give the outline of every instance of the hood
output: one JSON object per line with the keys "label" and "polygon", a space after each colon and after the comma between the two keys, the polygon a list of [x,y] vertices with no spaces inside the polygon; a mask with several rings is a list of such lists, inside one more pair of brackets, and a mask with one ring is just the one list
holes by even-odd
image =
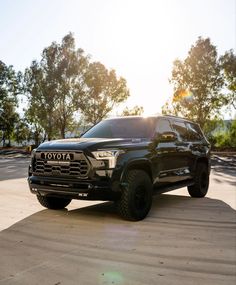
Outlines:
{"label": "hood", "polygon": [[144,141],[140,139],[113,139],[107,138],[109,139],[103,138],[76,138],[72,139],[64,139],[45,142],[40,145],[40,146],[36,149],[40,151],[53,150],[63,150],[70,151],[83,150],[81,151],[88,150],[92,151],[94,150],[108,148],[125,148],[130,146],[134,146],[134,143],[139,145],[144,143]]}

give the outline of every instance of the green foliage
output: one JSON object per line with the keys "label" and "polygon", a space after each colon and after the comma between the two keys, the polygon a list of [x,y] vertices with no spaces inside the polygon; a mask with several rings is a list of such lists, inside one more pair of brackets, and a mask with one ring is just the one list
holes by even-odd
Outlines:
{"label": "green foliage", "polygon": [[12,66],[7,66],[0,60],[0,126],[3,145],[5,145],[5,140],[8,139],[10,145],[13,132],[15,125],[19,118],[19,116],[16,112],[17,102],[17,95],[20,90],[20,74],[16,74]]}
{"label": "green foliage", "polygon": [[73,35],[68,33],[63,39],[61,45],[54,42],[48,47],[43,50],[41,62],[33,61],[30,67],[25,72],[25,89],[28,95],[29,101],[29,107],[26,114],[29,121],[36,126],[37,131],[40,125],[45,131],[49,140],[59,133],[62,138],[64,138],[66,129],[73,123],[73,114],[78,108],[78,103],[83,95],[83,74],[86,69],[88,60],[84,55],[83,50],[79,49],[76,50]]}
{"label": "green foliage", "polygon": [[224,125],[222,120],[217,116],[216,116],[210,120],[207,120],[205,124],[204,125],[204,130],[203,128],[204,133],[208,140],[211,144],[211,145],[215,145],[216,143],[215,130],[216,130],[223,127]]}
{"label": "green foliage", "polygon": [[25,70],[24,81],[25,92],[28,96],[29,104],[26,114],[26,118],[33,126],[36,133],[44,131],[49,140],[60,135],[63,139],[65,136],[65,132],[74,128],[75,123],[74,114],[80,111],[87,124],[91,123],[93,124],[99,121],[103,118],[112,110],[114,106],[122,102],[128,97],[129,93],[127,89],[125,79],[117,77],[114,70],[108,71],[105,66],[98,62],[91,63],[89,57],[84,55],[84,50],[75,48],[75,41],[71,32],[62,39],[62,44],[54,42],[48,47],[43,50],[41,62],[33,61],[30,67]]}
{"label": "green foliage", "polygon": [[12,66],[6,66],[1,60],[0,63],[0,99],[1,105],[3,101],[6,100],[10,101],[16,106],[17,103],[17,99],[16,95],[18,94],[19,90],[19,88],[20,74],[16,74]]}
{"label": "green foliage", "polygon": [[229,131],[231,144],[233,147],[236,147],[236,121],[235,119],[232,123]]}
{"label": "green foliage", "polygon": [[129,116],[142,115],[144,111],[143,107],[141,106],[135,105],[137,106],[135,106],[131,109],[130,110],[127,106],[124,110],[123,109],[122,116]]}
{"label": "green foliage", "polygon": [[5,146],[5,141],[8,140],[8,144],[10,147],[11,143],[11,140],[13,135],[14,129],[19,119],[19,115],[18,114],[15,110],[15,106],[12,102],[11,100],[4,100],[6,101],[2,102],[1,108],[2,108],[0,116],[0,120],[2,127],[3,133],[2,131],[2,136],[3,146]]}
{"label": "green foliage", "polygon": [[32,133],[32,132],[29,126],[25,120],[21,120],[19,119],[15,126],[13,136],[14,140],[19,144],[26,144],[33,138]]}
{"label": "green foliage", "polygon": [[75,50],[75,43],[72,34],[68,34],[68,35],[64,37],[61,46],[58,47],[58,65],[57,69],[59,82],[58,86],[57,101],[57,107],[55,111],[55,125],[60,131],[61,137],[65,138],[65,131],[73,128],[74,123],[73,116],[74,112],[78,110],[79,106],[79,102],[84,98],[84,75],[87,70],[88,64],[88,57],[84,56],[84,51],[81,49]]}
{"label": "green foliage", "polygon": [[99,62],[94,62],[89,64],[87,71],[85,74],[85,88],[84,97],[79,102],[79,106],[81,110],[87,124],[96,124],[101,120],[118,104],[124,101],[128,98],[129,94],[129,90],[127,88],[125,79],[121,77],[118,79],[114,70],[107,70],[105,66]]}
{"label": "green foliage", "polygon": [[225,81],[225,85],[229,91],[228,98],[228,103],[236,109],[236,56],[233,52],[233,50],[228,50],[220,59],[220,60],[224,73]]}
{"label": "green foliage", "polygon": [[213,136],[215,141],[214,145],[219,148],[236,148],[236,120],[233,120],[227,129],[224,131],[219,132],[214,135]]}
{"label": "green foliage", "polygon": [[222,107],[227,103],[226,99],[220,92],[224,83],[220,63],[217,57],[217,52],[216,47],[212,45],[209,38],[205,39],[200,37],[197,41],[195,45],[191,47],[187,57],[184,61],[179,60],[175,60],[172,72],[171,82],[174,88],[174,95],[172,99],[171,104],[167,103],[163,108],[163,113],[170,113],[183,116],[197,121],[203,128],[207,121],[213,116],[217,115]]}

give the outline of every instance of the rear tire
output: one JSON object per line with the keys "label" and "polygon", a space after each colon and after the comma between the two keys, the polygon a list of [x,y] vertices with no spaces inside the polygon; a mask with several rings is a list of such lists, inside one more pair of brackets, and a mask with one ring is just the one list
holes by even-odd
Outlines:
{"label": "rear tire", "polygon": [[40,204],[46,208],[51,209],[52,209],[56,210],[65,208],[71,201],[71,199],[61,198],[56,197],[52,197],[37,195],[37,198]]}
{"label": "rear tire", "polygon": [[147,215],[150,210],[152,202],[152,184],[149,175],[145,171],[139,170],[132,170],[128,172],[126,181],[128,185],[124,188],[120,199],[116,203],[118,212],[123,218],[127,220],[136,221],[144,219]]}
{"label": "rear tire", "polygon": [[194,185],[188,186],[188,191],[191,197],[195,197],[199,198],[203,197],[207,194],[209,185],[209,174],[207,165],[204,163],[198,163],[197,166],[195,176],[195,180]]}

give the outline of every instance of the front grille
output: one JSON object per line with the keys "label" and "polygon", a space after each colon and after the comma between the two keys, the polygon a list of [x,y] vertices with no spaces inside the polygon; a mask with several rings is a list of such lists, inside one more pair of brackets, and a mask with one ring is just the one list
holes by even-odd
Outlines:
{"label": "front grille", "polygon": [[[55,157],[60,157],[56,154],[62,154],[64,155],[66,153],[58,152],[53,152],[56,156],[50,155],[52,156],[48,156],[49,152],[36,152],[36,154],[33,165],[33,172],[35,175],[44,176],[52,176],[79,177],[83,178],[87,177],[89,170],[89,164],[86,158],[83,153],[69,153],[70,155],[72,154],[73,159],[68,160],[56,160]],[[54,157],[54,159],[49,159],[46,157]],[[67,157],[65,156],[60,155],[62,157]]]}

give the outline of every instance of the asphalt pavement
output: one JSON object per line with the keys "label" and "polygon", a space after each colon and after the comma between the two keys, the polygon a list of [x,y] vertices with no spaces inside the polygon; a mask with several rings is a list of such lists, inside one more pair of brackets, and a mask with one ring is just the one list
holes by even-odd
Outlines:
{"label": "asphalt pavement", "polygon": [[155,196],[152,208],[147,218],[139,222],[130,222],[122,220],[117,214],[112,203],[107,203],[83,201],[74,201],[63,211],[54,211],[45,209],[39,205],[35,196],[30,193],[28,189],[26,178],[29,158],[22,158],[0,159],[0,284],[30,285],[47,284],[52,285],[89,284],[94,285],[99,284],[139,285],[164,284],[190,285],[195,284],[212,285],[219,284],[232,285],[236,283],[236,176],[235,159],[217,156],[212,159],[212,168],[210,188],[207,197],[199,199],[189,197],[185,188],[166,194]]}
{"label": "asphalt pavement", "polygon": [[28,166],[30,163],[30,158],[24,157],[23,158],[21,157],[17,158],[15,157],[13,158],[0,158],[0,181],[11,179],[24,178],[28,177],[27,176],[28,170]]}

